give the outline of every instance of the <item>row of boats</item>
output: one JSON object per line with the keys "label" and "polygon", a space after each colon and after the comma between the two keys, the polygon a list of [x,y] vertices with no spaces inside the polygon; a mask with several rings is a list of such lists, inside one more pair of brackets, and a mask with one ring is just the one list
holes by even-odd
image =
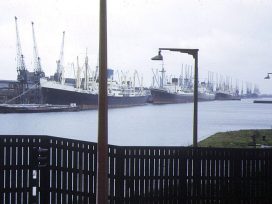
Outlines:
{"label": "row of boats", "polygon": [[[135,81],[137,73],[137,72],[134,73],[133,80],[127,80],[129,77],[121,77],[121,80],[116,80],[114,76],[114,70],[108,69],[108,103],[109,107],[119,107],[143,105],[147,103],[161,104],[184,103],[193,102],[194,99],[192,78],[177,78],[173,77],[170,81],[163,80],[164,69],[161,71],[162,75],[160,79],[159,87],[153,84],[150,88],[145,88],[140,81],[137,87]],[[65,80],[51,80],[47,78],[40,78],[40,98],[42,103],[50,104],[67,105],[72,103],[79,105],[83,109],[90,109],[97,108],[98,104],[99,84],[98,74],[94,74],[91,76],[86,76],[83,78],[76,78],[74,83],[71,84],[65,83]],[[213,86],[211,82],[203,82],[199,83],[198,92],[198,101],[227,100],[240,100],[241,98],[238,92],[232,92],[228,90],[213,90]],[[86,64],[85,67],[89,67]]]}
{"label": "row of boats", "polygon": [[[24,93],[20,94],[20,97],[34,105],[20,105],[16,104],[13,109],[11,105],[0,105],[0,112],[39,112],[72,111],[92,109],[96,109],[98,106],[99,82],[98,76],[92,75],[85,78],[80,78],[72,80],[54,80],[54,77],[40,77],[38,84],[31,84],[28,89],[24,89]],[[135,80],[137,72],[135,71],[134,80],[128,80],[125,76],[121,81],[114,79],[114,71],[109,69],[108,70],[108,106],[111,108],[135,106],[143,105],[147,103],[160,104],[187,103],[193,102],[194,98],[192,79],[174,77],[167,81],[160,77],[159,87],[153,84],[150,88],[143,87],[142,84],[136,86]],[[227,100],[240,100],[242,96],[236,91],[214,89],[214,88],[211,82],[202,82],[198,84],[198,101]],[[32,99],[31,103],[28,99]]]}
{"label": "row of boats", "polygon": [[[17,77],[20,91],[18,96],[8,102],[15,103],[20,103],[15,105],[5,104],[0,105],[0,112],[11,110],[12,106],[18,111],[30,110],[34,112],[40,110],[44,112],[52,110],[64,111],[65,110],[77,110],[94,109],[98,107],[99,82],[98,71],[98,67],[91,73],[88,63],[88,58],[86,53],[84,66],[80,66],[77,58],[77,70],[74,78],[64,78],[63,55],[64,40],[65,32],[63,34],[60,57],[57,63],[57,69],[55,75],[47,78],[41,68],[40,59],[38,54],[34,30],[34,24],[32,21],[32,28],[34,47],[34,55],[35,63],[34,72],[28,72],[25,66],[24,60],[21,48],[17,24],[17,18],[15,18],[17,41]],[[107,92],[108,98],[108,107],[122,107],[143,105],[147,103],[161,104],[180,103],[184,103],[193,102],[194,98],[193,89],[193,78],[188,76],[176,78],[172,76],[169,80],[165,80],[165,71],[163,66],[161,72],[161,77],[154,76],[158,84],[154,84],[149,88],[143,87],[142,79],[140,80],[137,72],[134,73],[133,80],[127,77],[122,77],[116,80],[114,76],[114,70],[108,69],[108,88]],[[198,101],[225,100],[240,100],[241,96],[237,90],[233,90],[225,86],[221,87],[219,86],[214,89],[213,82],[210,81],[198,83]],[[138,85],[136,87],[136,77],[138,80]],[[24,106],[25,102],[29,104]],[[33,104],[32,107],[29,103]]]}
{"label": "row of boats", "polygon": [[[147,103],[161,104],[182,103],[186,103],[193,102],[194,98],[193,90],[193,86],[185,86],[181,82],[181,78],[172,78],[171,82],[161,83],[161,86],[151,86],[149,89],[142,86],[136,86],[135,81],[125,80],[119,81],[114,79],[113,74],[113,70],[108,70],[108,106],[114,108],[119,107],[136,106],[143,105]],[[99,83],[98,78],[92,77],[85,79],[79,79],[82,81],[78,86],[75,79],[75,83],[67,83],[50,79],[50,78],[42,77],[44,78],[40,78],[39,85],[32,90],[38,93],[38,95],[36,103],[42,104],[63,105],[75,104],[81,109],[96,109],[98,105]],[[215,92],[209,83],[201,82],[203,83],[199,83],[198,92],[198,101],[227,100],[240,100],[241,96],[237,92],[223,91],[217,90]]]}

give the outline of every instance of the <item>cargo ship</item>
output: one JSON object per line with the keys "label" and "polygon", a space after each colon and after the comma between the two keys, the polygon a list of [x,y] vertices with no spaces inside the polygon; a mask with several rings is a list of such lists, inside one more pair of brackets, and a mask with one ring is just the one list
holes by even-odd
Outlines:
{"label": "cargo ship", "polygon": [[[155,104],[162,104],[181,103],[185,103],[194,102],[193,83],[192,71],[189,70],[189,68],[185,70],[185,75],[183,78],[183,72],[182,75],[178,78],[173,77],[169,80],[165,80],[165,76],[164,75],[165,71],[163,66],[162,65],[161,76],[159,77],[155,75],[154,74],[154,79],[156,79],[152,81],[157,81],[157,87],[153,85],[154,86],[150,88],[152,98],[152,102]],[[215,95],[212,90],[212,84],[208,82],[208,83],[203,82],[199,84],[198,97],[198,101],[210,101],[215,99]],[[160,78],[159,84],[157,78]]]}
{"label": "cargo ship", "polygon": [[[179,90],[176,92],[170,92],[170,90],[164,89],[160,89],[152,88],[150,89],[151,91],[152,99],[154,104],[161,104],[180,103],[186,103],[193,102],[194,98],[194,95],[192,91],[187,92],[180,90]],[[198,92],[198,102],[207,101],[215,100],[215,96],[214,93],[204,92]]]}
{"label": "cargo ship", "polygon": [[[98,89],[99,83],[95,79],[91,81],[84,87],[78,87],[71,85],[65,84],[55,81],[53,81],[46,79],[41,78],[40,81],[40,91],[41,99],[42,103],[67,105],[73,103],[78,105],[82,109],[96,109],[98,106]],[[137,106],[146,104],[149,97],[148,91],[143,89],[142,87],[134,87],[130,81],[126,81],[121,84],[114,80],[109,78],[108,81],[108,106],[111,108],[125,107],[132,106]]]}
{"label": "cargo ship", "polygon": [[[34,29],[34,24],[32,21],[32,30],[34,49],[34,72],[31,73],[27,71],[25,64],[20,41],[17,22],[17,17],[15,17],[15,22],[17,42],[17,59],[16,57],[17,65],[18,95],[7,102],[10,103],[15,103],[24,104],[28,103],[35,104],[49,104],[55,107],[58,105],[66,105],[75,104],[81,109],[90,109],[98,107],[98,88],[99,84],[98,73],[98,67],[94,70],[90,70],[90,67],[88,63],[87,50],[84,65],[80,66],[78,58],[77,59],[77,69],[75,78],[70,78],[69,80],[65,77],[64,62],[64,46],[65,30],[62,34],[62,40],[60,52],[60,55],[57,61],[57,69],[54,75],[49,77],[46,77],[41,65],[40,57],[39,57],[36,40]],[[108,69],[108,103],[109,107],[121,107],[128,106],[143,105],[146,103],[149,96],[148,91],[142,88],[142,86],[136,87],[134,82],[126,78],[118,81],[113,79],[113,70]],[[13,110],[18,110],[17,108],[13,108]],[[53,111],[53,108],[48,109]],[[95,73],[92,76],[91,73]]]}
{"label": "cargo ship", "polygon": [[215,96],[215,100],[241,100],[241,96],[239,96],[239,94],[232,92],[227,92],[220,91],[216,92]]}

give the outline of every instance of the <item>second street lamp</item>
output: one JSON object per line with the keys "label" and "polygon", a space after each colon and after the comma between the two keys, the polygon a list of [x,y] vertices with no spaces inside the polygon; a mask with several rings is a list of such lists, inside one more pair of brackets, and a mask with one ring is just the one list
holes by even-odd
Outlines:
{"label": "second street lamp", "polygon": [[171,48],[159,48],[159,50],[158,55],[150,59],[153,60],[163,60],[163,56],[161,55],[161,51],[164,50],[177,52],[184,53],[191,55],[192,55],[195,60],[194,79],[194,100],[193,119],[193,147],[197,147],[198,135],[198,53],[199,49],[189,49]]}
{"label": "second street lamp", "polygon": [[272,73],[267,73],[267,76],[263,78],[266,79],[270,79],[270,76]]}

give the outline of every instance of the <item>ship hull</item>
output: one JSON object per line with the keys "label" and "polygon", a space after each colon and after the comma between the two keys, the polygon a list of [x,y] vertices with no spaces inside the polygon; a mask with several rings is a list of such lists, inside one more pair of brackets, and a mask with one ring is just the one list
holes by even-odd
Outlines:
{"label": "ship hull", "polygon": [[[74,103],[79,106],[83,109],[96,109],[98,106],[98,94],[95,94],[77,91],[73,91],[57,89],[46,87],[41,87],[41,91],[42,99],[43,103],[53,104],[57,104],[70,105],[68,104]],[[124,96],[120,97],[114,96],[108,96],[108,106],[113,108],[118,107],[138,106],[146,104],[148,98],[148,94],[143,96]]]}
{"label": "ship hull", "polygon": [[152,101],[155,104],[163,104],[180,103],[188,103],[193,101],[193,94],[190,93],[186,94],[178,94],[170,93],[165,90],[159,89],[151,89]]}
{"label": "ship hull", "polygon": [[241,100],[241,98],[242,97],[233,95],[226,93],[219,92],[215,94],[215,100]]}
{"label": "ship hull", "polygon": [[198,93],[198,101],[201,101],[199,102],[204,101],[210,101],[215,100],[215,94],[213,93]]}
{"label": "ship hull", "polygon": [[[194,97],[193,93],[171,93],[165,90],[159,89],[151,89],[152,101],[155,104],[162,104],[181,103],[189,103],[194,101]],[[198,101],[210,101],[215,99],[215,95],[213,94],[199,93],[198,96]]]}

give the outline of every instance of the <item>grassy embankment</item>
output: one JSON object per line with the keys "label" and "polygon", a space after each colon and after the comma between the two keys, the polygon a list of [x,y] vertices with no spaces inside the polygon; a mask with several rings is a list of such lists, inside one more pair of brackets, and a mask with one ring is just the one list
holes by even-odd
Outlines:
{"label": "grassy embankment", "polygon": [[272,146],[272,129],[265,129],[263,130],[244,130],[225,132],[220,132],[213,135],[199,142],[198,145],[200,147],[215,147],[236,148],[249,148],[260,147],[261,145]]}

